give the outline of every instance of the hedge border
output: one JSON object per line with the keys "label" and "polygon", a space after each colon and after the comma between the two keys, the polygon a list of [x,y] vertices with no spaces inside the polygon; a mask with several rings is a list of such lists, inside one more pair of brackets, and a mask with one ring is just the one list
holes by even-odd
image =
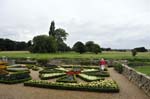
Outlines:
{"label": "hedge border", "polygon": [[104,88],[97,88],[83,87],[76,87],[68,86],[54,85],[42,84],[29,82],[25,82],[24,85],[25,86],[37,87],[42,88],[52,89],[56,89],[61,90],[59,89],[64,90],[70,90],[79,91],[83,91],[98,92],[107,92],[108,94],[108,92],[112,93],[116,93],[120,91],[119,88],[119,87],[115,89],[111,88],[106,88],[108,89]]}
{"label": "hedge border", "polygon": [[12,81],[6,80],[0,80],[0,83],[9,84],[15,84],[20,83],[31,80],[33,78],[30,77],[28,78],[26,78],[18,80],[10,80]]}

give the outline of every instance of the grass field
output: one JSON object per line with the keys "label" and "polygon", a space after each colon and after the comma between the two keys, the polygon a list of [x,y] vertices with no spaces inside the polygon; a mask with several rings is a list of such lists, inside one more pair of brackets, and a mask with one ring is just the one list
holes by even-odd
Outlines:
{"label": "grass field", "polygon": [[134,58],[139,59],[146,59],[150,60],[150,53],[148,52],[142,53],[138,53],[137,56],[133,57],[131,54],[131,52],[117,52],[113,51],[105,52],[97,54],[91,53],[87,53],[81,54],[73,52],[59,53],[52,53],[48,54],[50,53],[42,54],[38,53],[34,54],[27,51],[1,51],[0,53],[0,57],[5,56],[11,58],[26,58],[28,57],[36,59],[47,59],[58,58],[73,59],[79,58],[84,59],[82,58],[89,59],[97,59],[101,58],[112,59],[136,59]]}
{"label": "grass field", "polygon": [[137,66],[136,68],[135,66],[135,70],[139,71],[140,72],[150,76],[150,66]]}

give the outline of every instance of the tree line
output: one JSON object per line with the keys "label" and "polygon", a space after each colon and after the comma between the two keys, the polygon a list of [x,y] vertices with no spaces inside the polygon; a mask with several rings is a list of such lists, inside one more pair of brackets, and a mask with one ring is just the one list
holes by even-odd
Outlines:
{"label": "tree line", "polygon": [[72,48],[69,47],[65,42],[69,33],[67,33],[64,29],[60,28],[55,29],[55,22],[53,21],[52,20],[49,31],[49,35],[39,35],[34,37],[32,41],[32,44],[30,48],[30,51],[34,53],[52,53],[59,52],[74,51],[79,52],[81,54],[87,51],[89,52],[93,52],[97,54],[102,51],[101,50],[101,49],[99,45],[94,43],[93,41],[89,41],[85,43],[85,45],[80,41],[78,41],[74,44]]}
{"label": "tree line", "polygon": [[20,41],[12,41],[14,40],[0,38],[0,51],[15,51],[24,50],[28,50],[29,46],[31,46],[30,42],[27,42],[27,43],[23,41],[19,42]]}

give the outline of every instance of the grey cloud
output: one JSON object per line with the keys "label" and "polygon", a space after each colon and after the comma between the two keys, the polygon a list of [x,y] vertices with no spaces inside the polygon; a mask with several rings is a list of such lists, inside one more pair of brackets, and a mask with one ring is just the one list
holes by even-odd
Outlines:
{"label": "grey cloud", "polygon": [[149,31],[150,33],[150,19],[149,21],[150,13],[150,1],[148,0],[90,0],[43,0],[45,1],[37,0],[12,0],[14,1],[6,0],[0,0],[0,37],[10,38],[16,40],[23,40],[27,41],[31,39],[36,35],[44,34],[48,34],[50,23],[54,19],[56,23],[56,28],[64,28],[69,34],[68,38],[66,42],[71,46],[78,40],[85,42],[91,40],[92,40],[99,44],[103,47],[120,48],[133,48],[137,46],[144,46],[149,48],[150,39],[149,41],[150,36]]}

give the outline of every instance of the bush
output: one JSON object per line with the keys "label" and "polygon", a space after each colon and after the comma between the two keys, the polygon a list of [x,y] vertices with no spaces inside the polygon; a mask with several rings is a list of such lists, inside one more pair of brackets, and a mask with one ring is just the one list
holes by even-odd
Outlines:
{"label": "bush", "polygon": [[17,83],[25,81],[31,79],[31,78],[28,71],[22,71],[18,72],[14,72],[10,74],[6,75],[0,76],[0,83],[5,83],[12,84],[10,83],[14,84],[12,83]]}
{"label": "bush", "polygon": [[0,83],[10,84],[14,84],[23,82],[33,79],[30,77],[28,78],[27,78],[16,80],[0,80]]}
{"label": "bush", "polygon": [[79,41],[74,44],[72,49],[75,51],[80,53],[81,54],[85,52],[86,52],[86,48],[84,44],[81,42]]}
{"label": "bush", "polygon": [[89,91],[105,92],[119,92],[119,88],[116,82],[112,80],[95,81],[94,82],[86,83],[85,82],[83,83],[68,83],[56,82],[52,82],[37,80],[30,80],[32,81],[25,82],[24,85],[27,86],[39,87],[44,88],[60,89],[70,90]]}
{"label": "bush", "polygon": [[118,73],[122,73],[123,72],[123,68],[122,64],[118,63],[116,63],[114,67],[114,68]]}
{"label": "bush", "polygon": [[91,76],[106,77],[109,77],[111,75],[109,73],[105,71],[100,71],[102,72],[99,71],[97,72],[89,72],[83,73]]}
{"label": "bush", "polygon": [[40,69],[36,66],[34,66],[33,65],[32,70],[37,71]]}
{"label": "bush", "polygon": [[134,48],[132,51],[131,49],[132,55],[132,56],[136,56],[137,54],[137,52]]}
{"label": "bush", "polygon": [[76,76],[74,75],[67,75],[65,76],[64,76],[56,80],[56,82],[60,82],[71,83],[77,83]]}

